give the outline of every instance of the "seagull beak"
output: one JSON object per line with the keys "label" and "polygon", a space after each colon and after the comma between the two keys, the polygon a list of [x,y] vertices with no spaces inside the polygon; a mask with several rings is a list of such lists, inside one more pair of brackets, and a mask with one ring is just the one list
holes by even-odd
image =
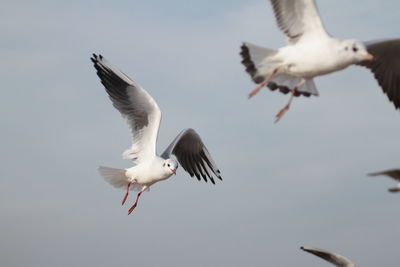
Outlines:
{"label": "seagull beak", "polygon": [[373,60],[374,58],[374,56],[372,54],[368,53],[369,54],[365,55],[363,59],[369,61]]}
{"label": "seagull beak", "polygon": [[175,176],[176,174],[176,169],[171,169],[171,171]]}

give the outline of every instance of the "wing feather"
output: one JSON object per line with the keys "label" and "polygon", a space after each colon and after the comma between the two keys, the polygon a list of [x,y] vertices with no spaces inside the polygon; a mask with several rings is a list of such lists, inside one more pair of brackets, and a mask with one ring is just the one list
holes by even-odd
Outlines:
{"label": "wing feather", "polygon": [[311,248],[301,247],[302,250],[308,252],[317,256],[337,266],[342,267],[355,267],[355,266],[350,260],[343,256],[330,252],[329,251],[316,248]]}
{"label": "wing feather", "polygon": [[104,58],[100,55],[93,54],[92,61],[99,77],[106,90],[113,105],[121,114],[126,120],[131,129],[133,137],[133,143],[130,149],[124,152],[124,156],[137,162],[156,156],[156,144],[159,126],[161,119],[161,112],[155,100],[140,86],[119,70],[115,68]]}
{"label": "wing feather", "polygon": [[376,42],[372,42],[366,45],[368,52],[374,56],[374,60],[370,61],[362,61],[359,65],[363,66],[370,69],[378,83],[391,102],[393,102],[396,109],[400,109],[400,39],[394,39],[390,40]]}
{"label": "wing feather", "polygon": [[204,181],[208,182],[207,176],[214,185],[215,181],[213,175],[222,180],[219,169],[213,160],[211,156],[201,139],[199,135],[192,129],[185,129],[176,137],[163,153],[161,157],[166,158],[164,159],[170,158],[171,154],[174,154],[179,162],[185,170],[189,173],[191,177],[195,176],[200,181],[202,176]]}
{"label": "wing feather", "polygon": [[283,33],[287,36],[289,43],[295,43],[305,36],[310,35],[328,36],[325,30],[322,23],[314,0],[270,0],[278,26]]}
{"label": "wing feather", "polygon": [[388,170],[372,173],[367,174],[370,176],[376,176],[385,175],[395,180],[400,181],[400,169],[390,169],[392,170]]}

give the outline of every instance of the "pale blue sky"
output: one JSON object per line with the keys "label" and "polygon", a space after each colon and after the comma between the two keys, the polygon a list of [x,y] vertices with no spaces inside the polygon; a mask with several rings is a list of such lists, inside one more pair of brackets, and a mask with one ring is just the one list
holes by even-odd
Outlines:
{"label": "pale blue sky", "polygon": [[[296,99],[287,115],[277,124],[273,123],[274,114],[287,102],[287,96],[265,90],[250,101],[246,96],[254,86],[240,62],[239,47],[243,40],[272,48],[284,45],[284,38],[278,30],[268,1],[159,1],[2,1],[0,12],[0,72],[2,82],[0,104],[1,123],[0,214],[0,266],[194,266],[329,266],[320,260],[299,250],[300,245],[320,247],[341,253],[352,259],[359,266],[398,266],[399,214],[399,196],[385,191],[394,183],[388,179],[366,177],[365,173],[400,166],[400,115],[382,92],[368,70],[357,67],[315,79],[320,97]],[[162,151],[182,128],[192,127],[198,131],[221,169],[224,181],[215,185],[197,182],[180,168],[177,176],[158,184],[144,194],[134,214],[127,216],[127,207],[119,206],[124,192],[105,183],[97,173],[97,166],[129,167],[132,163],[122,159],[121,153],[130,146],[129,130],[117,111],[112,107],[89,59],[93,52],[102,54],[145,88],[157,101],[163,112],[157,151]],[[340,1],[317,1],[326,28],[333,36],[365,40],[399,37],[400,2],[396,1]]]}

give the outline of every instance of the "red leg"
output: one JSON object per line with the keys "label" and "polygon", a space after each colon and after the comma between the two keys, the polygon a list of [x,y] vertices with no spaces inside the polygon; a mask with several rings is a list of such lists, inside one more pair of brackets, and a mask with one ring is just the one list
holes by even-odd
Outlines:
{"label": "red leg", "polygon": [[275,123],[279,121],[289,109],[291,103],[293,99],[297,92],[297,89],[301,87],[305,82],[306,80],[303,79],[299,82],[298,82],[292,90],[291,95],[288,102],[278,113],[275,117],[276,118]]}
{"label": "red leg", "polygon": [[122,205],[124,205],[124,203],[125,203],[127,198],[129,194],[129,190],[132,183],[133,182],[129,182],[127,185],[127,190],[125,195],[122,201]]}
{"label": "red leg", "polygon": [[136,207],[138,202],[139,198],[141,195],[143,191],[140,191],[137,195],[136,200],[133,206],[129,209],[128,214],[129,215],[131,214]]}
{"label": "red leg", "polygon": [[268,83],[274,75],[278,72],[279,68],[279,67],[275,69],[266,77],[266,78],[263,82],[248,94],[249,99],[250,98],[252,97],[260,91],[264,86],[268,84]]}
{"label": "red leg", "polygon": [[290,98],[288,102],[278,113],[275,117],[275,123],[276,123],[283,117],[286,112],[287,110],[288,112],[291,103],[296,92],[296,88],[295,87],[292,91]]}

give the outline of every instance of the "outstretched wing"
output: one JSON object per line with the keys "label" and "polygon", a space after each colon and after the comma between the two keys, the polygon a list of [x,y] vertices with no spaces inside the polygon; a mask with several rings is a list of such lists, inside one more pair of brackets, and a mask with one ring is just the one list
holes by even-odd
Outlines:
{"label": "outstretched wing", "polygon": [[93,54],[92,61],[99,77],[107,92],[114,106],[127,121],[131,129],[133,137],[133,143],[131,148],[124,152],[125,157],[137,162],[156,156],[156,143],[161,116],[161,112],[155,100],[140,86],[123,73],[114,67],[100,55]]}
{"label": "outstretched wing", "polygon": [[324,250],[315,248],[311,248],[301,247],[302,250],[308,252],[317,256],[337,266],[342,267],[355,267],[355,265],[348,259],[340,255]]}
{"label": "outstretched wing", "polygon": [[203,143],[199,135],[192,129],[185,129],[176,137],[163,153],[161,156],[162,158],[166,159],[170,158],[171,154],[174,154],[179,162],[182,166],[190,175],[192,177],[195,175],[200,182],[200,175],[207,183],[207,176],[214,185],[215,183],[213,174],[221,180],[222,180],[220,172],[218,168],[207,149]]}
{"label": "outstretched wing", "polygon": [[370,176],[374,176],[385,175],[390,177],[394,179],[395,180],[400,181],[400,169],[393,169],[391,170],[387,170],[379,172],[371,173],[367,174]]}
{"label": "outstretched wing", "polygon": [[377,42],[373,42],[366,45],[368,52],[374,56],[374,59],[370,61],[362,61],[359,65],[366,67],[372,71],[375,78],[378,82],[382,89],[389,99],[394,105],[396,109],[400,109],[400,39],[392,39],[394,40],[389,40]]}
{"label": "outstretched wing", "polygon": [[314,0],[271,0],[271,2],[278,26],[287,37],[289,43],[295,43],[305,36],[326,36],[328,35],[325,30],[322,23]]}

